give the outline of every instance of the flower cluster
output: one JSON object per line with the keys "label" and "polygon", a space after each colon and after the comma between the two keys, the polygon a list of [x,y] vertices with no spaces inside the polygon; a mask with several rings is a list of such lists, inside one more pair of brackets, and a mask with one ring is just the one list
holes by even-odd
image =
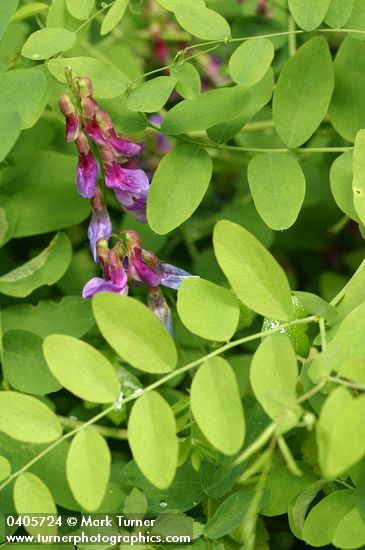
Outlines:
{"label": "flower cluster", "polygon": [[[93,277],[85,286],[82,293],[84,298],[90,298],[100,291],[128,295],[130,285],[139,286],[145,283],[148,287],[148,306],[168,330],[172,334],[172,323],[171,312],[159,286],[164,286],[177,290],[185,278],[192,276],[188,273],[174,266],[160,261],[153,253],[142,248],[139,236],[136,231],[124,231],[117,238],[116,244],[110,248],[109,240],[112,235],[112,225],[98,180],[99,164],[91,147],[94,147],[103,169],[106,188],[113,189],[118,200],[126,211],[131,212],[140,222],[146,222],[146,202],[149,186],[148,178],[143,171],[135,167],[131,159],[140,154],[143,149],[142,145],[123,139],[116,134],[110,116],[103,111],[92,97],[92,83],[87,77],[72,78],[68,70],[66,76],[71,89],[60,100],[60,107],[66,118],[66,141],[76,141],[79,156],[76,180],[79,192],[85,198],[91,198],[92,217],[88,228],[88,237],[92,254],[95,262],[100,264],[103,271],[103,277]],[[120,167],[128,161],[128,168]],[[170,145],[164,142],[164,146],[168,149]]]}
{"label": "flower cluster", "polygon": [[98,217],[94,215],[89,230],[89,235],[91,247],[95,251],[103,270],[104,278],[96,277],[92,278],[85,286],[83,290],[83,298],[89,298],[100,292],[110,292],[127,295],[129,291],[129,284],[139,286],[144,283],[148,286],[148,303],[149,307],[167,329],[172,333],[172,323],[171,312],[161,291],[160,285],[177,290],[185,278],[192,277],[189,273],[172,265],[160,261],[152,252],[142,249],[138,232],[130,230],[122,233],[116,245],[110,249],[106,238],[97,238],[101,232],[100,228],[108,224],[105,219],[101,220],[101,216]]}
{"label": "flower cluster", "polygon": [[[146,203],[149,186],[149,179],[143,170],[126,168],[121,167],[131,159],[141,154],[143,146],[134,142],[121,138],[116,132],[110,117],[98,104],[92,97],[93,91],[90,79],[83,77],[72,78],[70,72],[66,70],[66,75],[71,89],[62,96],[59,103],[61,110],[66,118],[66,138],[68,142],[75,141],[79,156],[76,181],[79,193],[85,198],[91,198],[95,196],[100,167],[102,165],[106,187],[114,190],[117,199],[125,211],[129,212],[141,222],[146,223]],[[97,155],[99,162],[95,160]]]}

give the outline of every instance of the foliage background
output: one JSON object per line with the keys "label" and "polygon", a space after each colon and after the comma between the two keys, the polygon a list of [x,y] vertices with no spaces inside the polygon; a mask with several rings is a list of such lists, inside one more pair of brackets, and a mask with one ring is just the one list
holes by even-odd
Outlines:
{"label": "foliage background", "polygon": [[[195,520],[194,548],[285,549],[307,547],[364,548],[365,542],[364,331],[365,327],[363,258],[365,77],[365,7],[362,0],[206,0],[117,0],[108,4],[86,0],[23,1],[3,0],[0,15],[0,158],[1,162],[0,259],[2,389],[0,396],[0,511],[21,513],[65,511],[141,512],[176,511],[182,529],[185,514]],[[64,141],[64,123],[57,101],[66,88],[63,67],[70,65],[74,75],[91,77],[96,98],[110,114],[119,132],[146,145],[140,162],[152,181],[145,226],[122,212],[112,193],[107,196],[115,233],[129,228],[139,230],[144,248],[199,277],[165,294],[174,316],[174,342],[141,303],[147,300],[143,289],[133,288],[130,299],[102,294],[91,301],[80,298],[84,283],[101,272],[90,256],[87,229],[91,209],[75,188],[76,149]],[[165,142],[150,115],[160,114]],[[292,308],[288,280],[297,297]]]}

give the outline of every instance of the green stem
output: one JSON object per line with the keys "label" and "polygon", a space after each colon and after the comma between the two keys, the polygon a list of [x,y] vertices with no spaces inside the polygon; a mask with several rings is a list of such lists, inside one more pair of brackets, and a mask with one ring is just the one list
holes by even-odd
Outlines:
{"label": "green stem", "polygon": [[[128,436],[128,433],[126,429],[121,429],[105,426],[97,425],[93,427],[103,436],[107,438],[119,440],[127,440]],[[70,418],[57,415],[57,417],[63,426],[67,429],[73,429],[84,426],[84,422]]]}
{"label": "green stem", "polygon": [[354,389],[365,392],[365,386],[363,385],[351,382],[337,377],[329,376],[328,379],[329,382],[332,382],[336,384],[342,385],[349,388]]}
{"label": "green stem", "polygon": [[[231,146],[229,145],[208,143],[193,139],[188,136],[178,135],[173,137],[178,140],[196,145],[204,148],[220,150],[226,150],[235,152],[256,153],[294,153],[305,154],[330,153],[345,152],[353,150],[353,146],[340,147],[300,148],[291,149],[287,148],[263,148],[251,147]],[[158,131],[162,131],[159,128]]]}
{"label": "green stem", "polygon": [[96,12],[78,27],[78,28],[73,32],[78,33],[84,28],[93,20],[97,17],[102,13],[108,9],[114,4],[116,0],[113,0],[113,1],[106,5]]}
{"label": "green stem", "polygon": [[[124,405],[136,399],[147,392],[151,391],[167,382],[177,376],[190,370],[204,362],[223,353],[228,350],[259,338],[264,334],[267,336],[294,325],[306,324],[319,321],[316,316],[311,316],[306,318],[291,321],[274,328],[267,331],[257,333],[228,343],[206,355],[168,374],[151,384],[142,391],[131,395],[123,400]],[[26,471],[34,464],[63,441],[71,437],[83,429],[95,423],[115,409],[119,401],[100,413],[61,437],[55,441],[48,447],[26,464],[19,470],[15,472],[0,485],[0,491],[22,473]]]}

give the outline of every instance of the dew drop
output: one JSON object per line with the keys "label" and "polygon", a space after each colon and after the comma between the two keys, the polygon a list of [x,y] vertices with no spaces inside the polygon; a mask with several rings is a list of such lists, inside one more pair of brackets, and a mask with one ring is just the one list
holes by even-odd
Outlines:
{"label": "dew drop", "polygon": [[362,194],[362,191],[360,189],[356,189],[354,190],[355,194],[360,195]]}
{"label": "dew drop", "polygon": [[34,59],[39,59],[40,58],[40,54],[33,54],[32,57]]}
{"label": "dew drop", "polygon": [[165,508],[167,506],[167,502],[165,500],[161,500],[159,504],[161,506],[159,507]]}

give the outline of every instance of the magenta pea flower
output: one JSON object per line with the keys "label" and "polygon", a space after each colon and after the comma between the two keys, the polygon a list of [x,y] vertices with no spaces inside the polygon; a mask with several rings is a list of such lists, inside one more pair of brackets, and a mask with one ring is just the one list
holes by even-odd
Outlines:
{"label": "magenta pea flower", "polygon": [[173,334],[173,327],[171,311],[159,287],[155,288],[149,288],[148,297],[148,307],[156,316],[165,327],[172,336]]}
{"label": "magenta pea flower", "polygon": [[112,232],[112,224],[107,210],[104,204],[101,190],[97,187],[95,195],[91,201],[92,211],[92,215],[88,230],[88,236],[93,257],[95,262],[98,263],[97,244],[100,239],[108,240]]}
{"label": "magenta pea flower", "polygon": [[[142,249],[137,247],[132,249],[128,257],[128,274],[134,281],[146,283],[149,287],[157,287],[161,284],[161,280],[159,276],[152,267],[148,265],[143,257],[143,253]],[[157,263],[158,261],[157,257],[156,259]]]}
{"label": "magenta pea flower", "polygon": [[103,267],[104,269],[104,278],[96,277],[92,278],[84,287],[82,293],[83,298],[89,298],[100,292],[110,292],[124,295],[128,295],[128,281],[126,272],[117,252],[113,247],[107,254],[107,260]]}
{"label": "magenta pea flower", "polygon": [[66,120],[66,141],[69,142],[75,141],[78,137],[79,133],[79,125],[80,127],[79,119],[77,115],[76,109],[71,98],[68,94],[64,94],[60,99],[59,104],[61,110],[65,116]]}
{"label": "magenta pea flower", "polygon": [[99,170],[98,165],[92,152],[88,144],[85,134],[81,133],[80,134],[76,141],[77,146],[79,153],[79,158],[77,168],[77,174],[76,181],[79,193],[85,198],[91,198],[95,195],[97,178]]}

